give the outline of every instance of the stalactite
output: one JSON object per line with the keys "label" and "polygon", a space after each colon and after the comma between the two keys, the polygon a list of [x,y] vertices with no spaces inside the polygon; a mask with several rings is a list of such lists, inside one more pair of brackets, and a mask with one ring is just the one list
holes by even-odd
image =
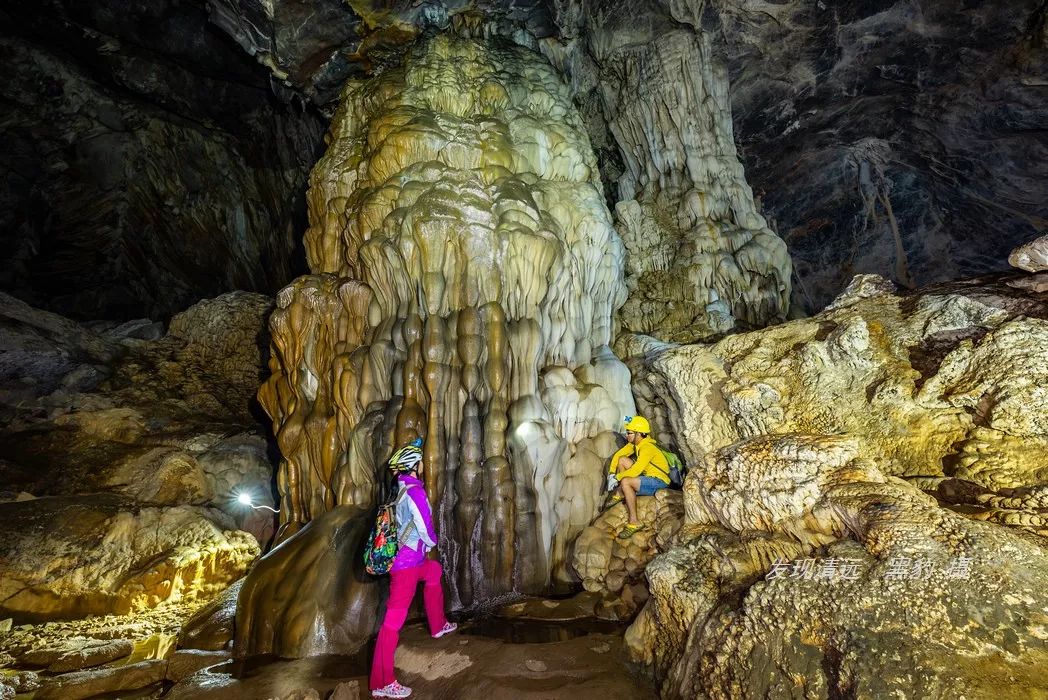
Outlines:
{"label": "stalactite", "polygon": [[277,482],[287,508],[282,514],[285,537],[337,504],[368,504],[375,496],[376,475],[394,447],[416,437],[425,438],[425,479],[444,541],[440,553],[450,573],[451,598],[464,606],[511,591],[539,592],[548,586],[555,561],[562,577],[571,575],[563,565],[572,540],[596,511],[595,477],[564,476],[578,444],[610,446],[622,415],[633,410],[627,369],[611,354],[612,315],[625,299],[622,245],[601,194],[595,158],[565,85],[540,54],[500,39],[478,40],[441,35],[421,39],[397,66],[346,87],[329,135],[329,149],[312,174],[307,256],[315,275],[300,279],[281,294],[274,319],[274,374],[259,393],[273,420],[284,459]]}

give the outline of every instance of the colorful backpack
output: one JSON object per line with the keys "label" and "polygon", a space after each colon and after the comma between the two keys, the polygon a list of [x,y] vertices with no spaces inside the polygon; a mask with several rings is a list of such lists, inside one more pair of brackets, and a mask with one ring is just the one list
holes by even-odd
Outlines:
{"label": "colorful backpack", "polygon": [[400,538],[396,516],[397,507],[407,493],[407,489],[402,487],[394,499],[380,506],[376,515],[375,522],[368,539],[364,552],[364,562],[366,571],[373,575],[383,575],[388,574],[399,550]]}
{"label": "colorful backpack", "polygon": [[672,487],[678,488],[682,487],[687,473],[687,469],[678,455],[667,450],[663,450],[660,446],[660,450],[668,462],[670,483]]}

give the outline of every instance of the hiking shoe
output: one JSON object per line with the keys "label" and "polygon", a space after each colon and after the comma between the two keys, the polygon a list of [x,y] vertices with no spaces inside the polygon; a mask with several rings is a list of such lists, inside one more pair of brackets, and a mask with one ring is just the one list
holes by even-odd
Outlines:
{"label": "hiking shoe", "polygon": [[620,492],[614,492],[606,498],[603,509],[607,509],[623,501],[625,496]]}
{"label": "hiking shoe", "polygon": [[406,698],[410,696],[412,692],[411,688],[402,685],[395,681],[382,688],[375,689],[371,691],[372,697],[391,698]]}
{"label": "hiking shoe", "polygon": [[451,633],[457,629],[457,624],[452,622],[446,622],[444,626],[436,633],[431,636],[436,639]]}
{"label": "hiking shoe", "polygon": [[635,524],[629,523],[616,535],[620,539],[627,539],[633,536],[637,532],[645,528],[643,524]]}

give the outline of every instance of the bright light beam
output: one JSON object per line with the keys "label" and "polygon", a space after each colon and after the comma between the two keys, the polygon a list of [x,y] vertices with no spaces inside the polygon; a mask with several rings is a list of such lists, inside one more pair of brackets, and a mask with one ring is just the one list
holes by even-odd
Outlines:
{"label": "bright light beam", "polygon": [[242,504],[249,506],[254,509],[266,509],[271,511],[274,513],[279,513],[279,510],[263,504],[256,505],[252,503],[251,496],[246,492],[241,492],[237,497],[237,501]]}

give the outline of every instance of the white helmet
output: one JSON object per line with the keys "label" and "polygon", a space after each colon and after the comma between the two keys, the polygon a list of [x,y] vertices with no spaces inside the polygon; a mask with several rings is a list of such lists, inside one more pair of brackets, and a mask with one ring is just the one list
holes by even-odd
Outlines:
{"label": "white helmet", "polygon": [[418,446],[412,445],[408,445],[395,452],[389,461],[389,465],[390,469],[398,473],[415,471],[422,460],[423,456],[423,452]]}

